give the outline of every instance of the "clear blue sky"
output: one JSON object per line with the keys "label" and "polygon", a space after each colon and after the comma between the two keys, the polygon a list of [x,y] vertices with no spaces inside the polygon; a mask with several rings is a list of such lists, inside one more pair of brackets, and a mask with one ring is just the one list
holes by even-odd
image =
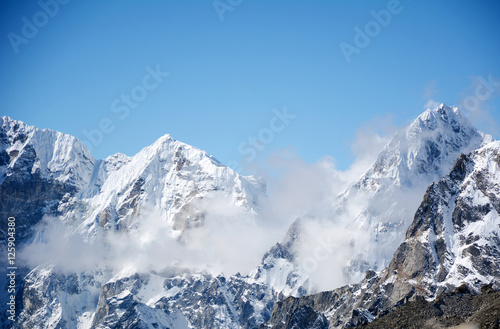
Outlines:
{"label": "clear blue sky", "polygon": [[[220,0],[216,9],[213,1],[71,1],[55,8],[54,1],[41,0],[51,15],[46,14],[38,2],[10,0],[1,2],[0,83],[0,113],[38,127],[58,130],[88,140],[83,131],[101,130],[103,139],[91,147],[95,158],[103,158],[118,151],[131,156],[167,132],[177,139],[206,150],[224,163],[249,157],[249,136],[261,137],[259,160],[272,150],[293,146],[306,161],[312,162],[326,155],[334,156],[340,168],[346,168],[353,160],[350,145],[364,122],[378,116],[392,118],[392,124],[402,126],[421,113],[429,99],[455,106],[467,97],[485,98],[480,107],[487,111],[490,119],[474,118],[476,125],[500,138],[491,121],[500,122],[500,87],[488,94],[474,95],[474,77],[500,79],[500,1],[400,1],[399,6],[392,1],[283,1]],[[285,108],[296,117],[285,127],[274,118],[273,109],[281,111]],[[372,11],[390,10],[390,21],[375,22]],[[148,68],[170,73],[165,77],[148,77]],[[355,47],[360,46],[346,58],[340,45]],[[356,28],[369,33],[369,43],[357,35]],[[134,91],[137,102],[122,97]]]}

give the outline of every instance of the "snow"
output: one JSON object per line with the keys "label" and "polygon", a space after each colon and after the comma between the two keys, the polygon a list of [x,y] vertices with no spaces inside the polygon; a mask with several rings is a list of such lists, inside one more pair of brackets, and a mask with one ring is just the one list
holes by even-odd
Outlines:
{"label": "snow", "polygon": [[13,120],[5,116],[0,118],[0,127],[5,132],[10,143],[6,151],[9,153],[13,151],[18,151],[19,153],[9,166],[12,168],[25,151],[27,145],[31,145],[37,154],[36,163],[32,171],[38,170],[42,176],[50,177],[62,183],[69,183],[74,185],[79,188],[86,186],[89,182],[93,167],[95,161],[88,149],[75,137],[65,134],[45,129],[38,129],[27,125],[20,121]]}
{"label": "snow", "polygon": [[91,327],[95,312],[89,311],[88,312],[84,312],[81,316],[78,317],[78,322],[77,320],[76,328],[85,329],[90,329]]}
{"label": "snow", "polygon": [[[165,291],[163,286],[165,278],[155,274],[149,273],[148,284],[143,286],[141,290],[136,294],[137,299],[146,305],[152,307],[160,299],[165,296],[171,297],[172,292],[174,297],[177,292],[170,291]],[[172,289],[179,287],[173,287]]]}
{"label": "snow", "polygon": [[[91,208],[89,218],[96,218],[107,209],[119,209],[130,200],[130,193],[139,180],[143,181],[139,197],[139,208],[152,207],[160,210],[163,218],[172,226],[171,236],[179,235],[174,228],[173,218],[188,204],[195,200],[199,199],[212,191],[221,191],[238,205],[245,208],[254,204],[259,197],[265,193],[262,184],[258,184],[257,180],[240,176],[229,168],[222,165],[205,152],[183,143],[174,140],[166,134],[150,146],[145,148],[132,158],[116,157],[112,159],[119,159],[119,165],[112,163],[113,171],[101,172],[107,168],[99,168],[102,182],[98,194],[86,199]],[[129,215],[124,217],[131,217],[134,211],[130,210]],[[87,222],[83,225],[88,227],[91,222]],[[179,166],[179,161],[185,162]]]}
{"label": "snow", "polygon": [[[376,162],[359,181],[352,185],[343,195],[341,209],[343,213],[350,213],[356,223],[351,225],[365,228],[370,233],[370,239],[361,243],[368,247],[348,263],[367,263],[373,270],[380,271],[391,261],[394,251],[404,239],[407,227],[409,226],[427,188],[431,183],[437,181],[451,170],[458,156],[478,148],[487,140],[491,140],[491,136],[487,136],[476,130],[457,108],[442,104],[434,109],[429,109],[423,113],[411,124],[406,129],[399,131],[380,154]],[[352,269],[353,282],[361,279],[367,267],[357,271]]]}
{"label": "snow", "polygon": [[164,328],[187,329],[191,328],[186,318],[178,311],[172,314],[166,314],[163,310],[151,308],[140,305],[138,308],[138,312],[141,318],[143,318],[146,325],[148,329]]}
{"label": "snow", "polygon": [[[249,283],[253,283],[255,282],[264,284],[268,285],[278,292],[282,292],[285,296],[298,296],[299,294],[297,288],[301,285],[297,285],[291,288],[288,284],[287,279],[289,275],[295,273],[295,266],[287,260],[282,258],[268,258],[266,264],[265,262],[266,268],[260,267],[259,278],[255,280],[250,278],[255,276],[257,270],[251,273],[248,280]],[[302,280],[307,282],[307,277]]]}
{"label": "snow", "polygon": [[[486,272],[497,271],[500,265],[493,255],[482,253],[478,256],[485,261],[473,260],[469,250],[471,246],[494,250],[497,246],[497,240],[500,235],[500,217],[493,203],[500,198],[500,182],[498,157],[500,149],[500,142],[492,142],[473,152],[468,156],[470,160],[465,179],[461,181],[454,182],[447,176],[442,181],[452,190],[438,190],[438,194],[432,202],[439,202],[438,215],[442,216],[444,224],[444,230],[439,236],[435,236],[433,225],[419,235],[409,239],[416,239],[428,249],[436,263],[435,270],[429,270],[424,280],[431,288],[434,284],[440,287],[457,287],[464,283],[468,284],[473,290],[479,291],[480,286],[492,282],[499,284],[498,279],[491,275],[480,274]],[[436,240],[440,237],[444,238],[446,247],[447,257],[443,265],[448,273],[444,281],[436,283],[435,272],[439,263],[435,246]],[[476,209],[490,209],[486,214],[481,214],[480,220],[468,216],[462,219],[461,225],[455,225],[452,216],[458,205],[472,211]],[[484,264],[489,264],[487,268],[483,268]],[[436,296],[431,294],[430,299]],[[454,194],[455,189],[458,193]]]}

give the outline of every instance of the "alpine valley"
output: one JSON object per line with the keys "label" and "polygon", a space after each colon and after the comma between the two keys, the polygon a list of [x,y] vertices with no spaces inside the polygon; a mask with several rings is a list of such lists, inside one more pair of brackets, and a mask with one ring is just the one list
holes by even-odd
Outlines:
{"label": "alpine valley", "polygon": [[[224,262],[233,262],[236,258],[218,259],[216,245],[222,244],[226,251],[232,249],[231,227],[249,229],[265,225],[262,214],[268,199],[265,182],[252,176],[242,176],[203,151],[165,135],[132,157],[120,153],[98,161],[77,138],[59,132],[33,127],[7,117],[0,117],[0,238],[3,251],[6,255],[8,218],[16,218],[16,320],[11,322],[5,309],[0,315],[2,328],[152,328],[352,328],[360,326],[371,328],[446,328],[468,323],[480,328],[500,328],[500,142],[474,128],[458,108],[442,105],[424,112],[407,127],[396,133],[370,168],[340,193],[329,195],[327,205],[298,218],[290,218],[291,226],[274,245],[263,245],[261,262],[246,273],[228,273]],[[9,301],[6,256],[0,260],[0,301],[4,308]],[[330,286],[318,281],[317,273],[322,273],[322,279],[332,277]],[[327,226],[345,234],[328,234]]]}

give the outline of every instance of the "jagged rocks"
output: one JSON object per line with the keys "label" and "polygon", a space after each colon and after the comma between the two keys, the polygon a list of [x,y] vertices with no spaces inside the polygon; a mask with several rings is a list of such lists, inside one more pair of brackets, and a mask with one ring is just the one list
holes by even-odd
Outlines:
{"label": "jagged rocks", "polygon": [[[148,313],[172,315],[181,314],[185,321],[196,328],[257,328],[259,324],[269,319],[275,298],[269,291],[268,287],[256,284],[249,284],[242,278],[238,276],[233,276],[228,279],[222,276],[214,277],[207,274],[191,274],[187,273],[176,275],[166,273],[162,274],[138,274],[108,283],[102,288],[97,309],[93,321],[92,328],[115,326],[119,328],[127,328],[134,321],[141,321],[143,314]],[[150,295],[151,286],[155,291],[155,295]]]}

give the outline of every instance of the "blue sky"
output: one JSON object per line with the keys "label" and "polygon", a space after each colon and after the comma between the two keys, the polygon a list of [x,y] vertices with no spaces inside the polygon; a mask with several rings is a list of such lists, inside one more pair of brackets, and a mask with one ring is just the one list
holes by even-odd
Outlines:
{"label": "blue sky", "polygon": [[405,125],[421,113],[429,100],[455,105],[468,101],[467,113],[479,128],[500,138],[496,122],[500,122],[500,87],[477,87],[489,79],[500,82],[500,1],[260,1],[238,0],[196,1],[70,1],[61,5],[56,0],[18,1],[1,2],[0,83],[0,113],[41,128],[50,128],[74,135],[86,142],[97,159],[118,152],[133,155],[167,132],[179,140],[206,150],[224,163],[233,164],[257,155],[255,161],[263,161],[269,152],[292,146],[307,163],[328,155],[334,157],[339,168],[346,168],[355,160],[351,147],[360,131],[387,133],[391,128]]}

